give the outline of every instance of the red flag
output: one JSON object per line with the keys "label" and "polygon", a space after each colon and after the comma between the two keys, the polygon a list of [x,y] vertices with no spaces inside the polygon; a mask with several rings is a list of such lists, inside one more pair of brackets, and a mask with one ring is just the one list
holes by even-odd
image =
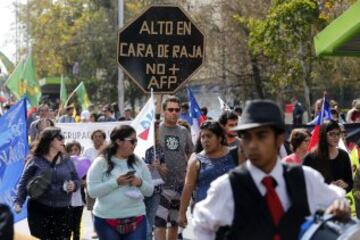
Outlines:
{"label": "red flag", "polygon": [[324,93],[324,96],[320,113],[317,117],[317,120],[316,125],[313,130],[312,133],[312,134],[308,147],[307,151],[309,152],[311,151],[318,145],[319,139],[320,125],[325,121],[323,120],[327,120],[331,119],[331,115],[330,106],[326,98],[326,93]]}
{"label": "red flag", "polygon": [[312,132],[312,136],[311,136],[309,144],[307,150],[309,152],[313,150],[318,144],[319,140],[319,137],[320,125],[316,125],[313,130]]}

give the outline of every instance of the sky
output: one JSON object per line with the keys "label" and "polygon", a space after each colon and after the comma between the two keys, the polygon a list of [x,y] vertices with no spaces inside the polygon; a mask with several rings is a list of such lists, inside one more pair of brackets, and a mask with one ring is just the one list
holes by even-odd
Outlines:
{"label": "sky", "polygon": [[16,1],[14,0],[0,0],[0,51],[4,53],[10,60],[15,61],[15,51],[16,47],[15,42],[15,8],[12,4]]}

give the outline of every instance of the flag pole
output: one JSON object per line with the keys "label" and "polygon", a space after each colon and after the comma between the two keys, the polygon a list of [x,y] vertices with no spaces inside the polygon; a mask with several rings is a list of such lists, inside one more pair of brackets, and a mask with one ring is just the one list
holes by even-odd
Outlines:
{"label": "flag pole", "polygon": [[[78,86],[74,89],[67,99],[64,105],[64,109],[66,109],[66,108],[68,104],[68,103],[72,97],[73,97],[77,90],[80,86],[82,82],[80,82]],[[58,116],[59,118],[60,113],[60,109],[59,108]]]}
{"label": "flag pole", "polygon": [[[155,125],[156,117],[156,113],[153,114],[155,114],[154,119],[151,124],[152,124],[154,133],[154,144],[153,148],[154,152],[154,159],[155,161],[157,157],[156,154],[156,132]],[[154,104],[153,92],[153,88],[151,88],[151,99],[153,102]],[[151,130],[151,127],[150,128]]]}
{"label": "flag pole", "polygon": [[68,103],[70,100],[74,95],[80,86],[81,86],[82,82],[80,82],[78,86],[75,88],[66,101],[64,105],[65,108],[68,104]]}

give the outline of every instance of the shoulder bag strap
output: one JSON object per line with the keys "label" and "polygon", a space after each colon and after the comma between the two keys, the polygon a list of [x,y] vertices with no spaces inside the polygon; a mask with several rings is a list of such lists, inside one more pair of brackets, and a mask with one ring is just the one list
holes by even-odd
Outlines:
{"label": "shoulder bag strap", "polygon": [[54,168],[55,165],[57,160],[58,160],[59,157],[61,157],[61,153],[59,152],[53,159],[50,165],[52,169],[53,168]]}

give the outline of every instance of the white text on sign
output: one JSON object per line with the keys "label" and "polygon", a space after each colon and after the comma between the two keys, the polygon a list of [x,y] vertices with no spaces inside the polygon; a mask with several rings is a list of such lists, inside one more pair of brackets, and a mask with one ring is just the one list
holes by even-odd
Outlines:
{"label": "white text on sign", "polygon": [[170,21],[144,21],[141,26],[139,33],[141,34],[156,35],[177,35],[182,36],[187,35],[191,35],[191,28],[192,24],[191,22],[181,21],[176,22]]}

